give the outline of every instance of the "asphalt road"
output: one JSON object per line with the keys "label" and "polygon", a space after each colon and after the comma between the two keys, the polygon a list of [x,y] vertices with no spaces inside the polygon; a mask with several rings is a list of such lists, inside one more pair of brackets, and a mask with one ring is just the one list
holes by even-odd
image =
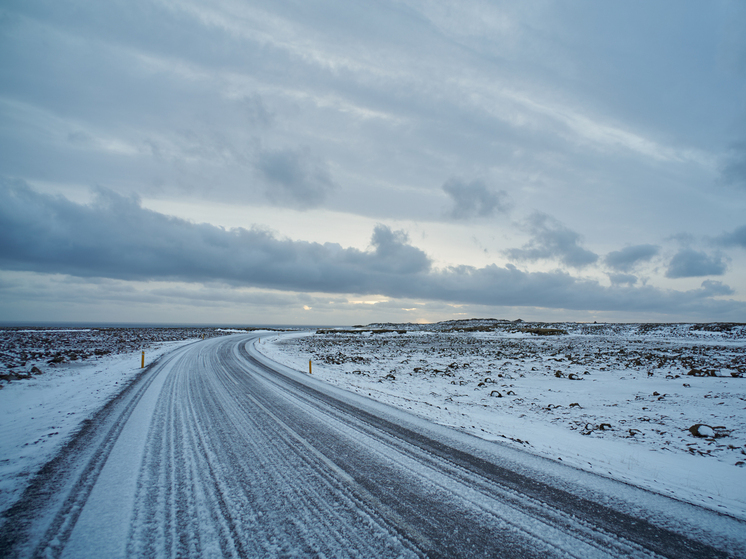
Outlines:
{"label": "asphalt road", "polygon": [[254,349],[256,335],[236,335],[192,344],[175,351],[154,364],[86,424],[77,437],[32,482],[21,501],[9,510],[0,539],[1,557],[541,557],[658,557],[693,558],[746,556],[746,523],[554,464],[526,455],[525,464],[514,449],[505,460],[500,445],[480,442],[332,388],[261,358]]}

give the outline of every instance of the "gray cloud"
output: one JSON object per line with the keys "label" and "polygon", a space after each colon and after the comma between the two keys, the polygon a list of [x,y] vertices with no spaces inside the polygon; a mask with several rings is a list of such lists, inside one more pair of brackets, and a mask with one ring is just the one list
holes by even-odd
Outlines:
{"label": "gray cloud", "polygon": [[741,226],[733,231],[722,235],[716,239],[717,243],[723,246],[737,246],[742,248],[746,248],[746,226]]}
{"label": "gray cloud", "polygon": [[732,184],[742,186],[746,186],[746,141],[733,144],[729,152],[722,170],[722,178],[728,184]]}
{"label": "gray cloud", "polygon": [[402,231],[393,231],[387,227],[379,224],[375,227],[371,242],[379,259],[373,264],[374,270],[399,274],[410,274],[427,271],[430,267],[430,260],[422,251],[408,244],[409,240],[408,235]]}
{"label": "gray cloud", "polygon": [[505,252],[510,258],[523,261],[534,261],[542,259],[556,259],[568,266],[580,268],[598,261],[598,255],[579,246],[580,235],[566,227],[550,216],[537,212],[528,219],[528,228],[532,236],[531,240],[520,249],[511,249]]}
{"label": "gray cloud", "polygon": [[[746,305],[735,301],[716,301],[707,299],[713,295],[712,286],[684,292],[658,289],[650,286],[613,286],[607,289],[595,281],[579,279],[563,272],[539,273],[524,272],[509,264],[504,267],[491,265],[481,268],[461,267],[448,269],[438,274],[432,274],[429,280],[418,286],[421,290],[420,295],[426,298],[485,305],[540,307],[579,310],[609,310],[652,313],[682,313],[696,314],[716,312],[722,316],[740,317]],[[412,296],[410,289],[401,296]]]}
{"label": "gray cloud", "polygon": [[582,310],[613,310],[670,313],[698,313],[725,319],[744,314],[746,304],[709,298],[729,293],[719,282],[704,282],[701,289],[684,292],[618,285],[607,288],[592,280],[582,280],[562,272],[532,273],[519,270],[514,265],[475,267],[463,266],[434,270],[426,253],[411,245],[406,235],[381,225],[375,227],[368,252],[331,243],[322,244],[280,239],[267,231],[223,228],[176,219],[142,208],[137,200],[100,189],[92,205],[75,204],[67,199],[33,192],[23,181],[0,181],[0,265],[2,269],[128,280],[176,280],[195,283],[223,282],[230,285],[269,288],[281,291],[375,294],[398,298],[502,306],[522,306]]}
{"label": "gray cloud", "polygon": [[[264,185],[247,184],[246,176],[255,172],[269,182],[271,203],[301,207],[321,203],[330,173],[321,163],[321,179],[314,180],[314,164],[294,183],[268,160],[255,170],[256,145],[291,148],[308,145],[350,192],[349,196],[327,196],[325,203],[337,210],[384,219],[392,217],[389,200],[397,196],[397,218],[430,219],[441,210],[443,176],[501,176],[501,183],[550,187],[556,195],[544,211],[569,216],[579,200],[588,205],[582,230],[601,232],[602,214],[592,206],[613,206],[620,220],[664,234],[677,229],[679,214],[670,211],[670,187],[662,177],[671,175],[691,189],[712,179],[692,160],[723,143],[721,122],[732,122],[740,91],[723,75],[714,79],[707,58],[683,66],[676,48],[712,44],[714,26],[682,34],[657,24],[655,33],[638,34],[639,6],[620,7],[629,25],[609,30],[605,8],[579,19],[549,2],[539,8],[454,4],[433,20],[433,2],[410,2],[405,11],[396,3],[313,2],[311,8],[280,2],[200,3],[133,0],[125,3],[39,0],[32,2],[6,2],[1,113],[5,123],[0,132],[0,168],[14,176],[60,184],[109,184],[122,193],[145,192],[145,185],[163,184],[162,197],[183,193],[231,203],[256,203]],[[639,39],[639,50],[613,73],[607,73],[609,48],[631,32]],[[489,212],[491,201],[460,199],[452,206],[456,216]],[[705,230],[716,220],[718,204],[708,198],[697,226]],[[653,59],[645,55],[662,40],[672,46],[667,58]],[[678,99],[663,98],[657,93],[669,83],[680,83]],[[706,7],[675,7],[693,21]],[[702,98],[718,115],[689,110]],[[638,84],[633,95],[618,95],[629,82]],[[625,191],[628,203],[614,204],[619,191]],[[403,197],[402,184],[418,195]],[[679,138],[672,144],[659,143],[662,138]],[[632,203],[644,194],[646,205]],[[560,38],[572,32],[573,42]]]}
{"label": "gray cloud", "polygon": [[386,285],[390,278],[403,278],[429,269],[430,261],[422,251],[406,243],[406,235],[381,226],[376,227],[372,240],[373,250],[365,252],[331,243],[321,244],[278,239],[270,233],[256,229],[224,229],[207,224],[195,224],[143,209],[135,197],[126,198],[107,190],[99,190],[94,203],[89,206],[79,205],[65,199],[36,193],[22,182],[5,180],[0,187],[0,228],[3,232],[0,263],[6,269],[57,272],[88,277],[98,276],[122,279],[165,279],[202,282],[215,280],[244,285],[311,291],[368,293]]}
{"label": "gray cloud", "polygon": [[679,251],[671,260],[665,274],[669,278],[677,278],[698,277],[712,275],[723,275],[727,267],[721,255],[714,255],[710,256],[703,252],[697,251],[687,248]]}
{"label": "gray cloud", "polygon": [[732,295],[736,292],[729,286],[719,281],[711,280],[704,280],[701,285],[702,290],[709,296],[719,296]]}
{"label": "gray cloud", "polygon": [[508,210],[507,194],[504,190],[496,191],[488,188],[484,181],[477,180],[467,183],[461,179],[451,178],[443,184],[442,188],[450,197],[453,203],[449,216],[454,219],[465,219],[477,217],[489,217],[499,212],[504,212]]}
{"label": "gray cloud", "polygon": [[260,153],[257,164],[257,168],[268,183],[265,194],[268,200],[278,205],[287,205],[301,209],[315,207],[321,204],[330,192],[336,188],[326,164],[312,156],[308,147],[298,150],[290,150],[264,151]]}
{"label": "gray cloud", "polygon": [[275,120],[275,115],[267,106],[263,98],[258,93],[254,93],[246,95],[240,100],[239,105],[243,107],[243,113],[247,118],[249,123],[255,126],[262,128],[271,126]]}
{"label": "gray cloud", "polygon": [[624,285],[622,284],[632,285],[636,284],[638,280],[637,276],[631,274],[618,273],[614,274],[608,274],[610,280],[612,284],[617,285]]}
{"label": "gray cloud", "polygon": [[659,247],[654,245],[646,244],[626,247],[618,251],[614,251],[607,254],[604,261],[607,265],[616,270],[623,272],[630,272],[639,262],[645,262],[650,260],[659,253]]}

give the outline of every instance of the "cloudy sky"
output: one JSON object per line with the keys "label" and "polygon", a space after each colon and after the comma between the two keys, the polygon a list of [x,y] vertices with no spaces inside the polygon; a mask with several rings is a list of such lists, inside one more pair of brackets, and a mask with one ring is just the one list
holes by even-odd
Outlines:
{"label": "cloudy sky", "polygon": [[593,321],[746,321],[746,3],[739,1],[587,1],[303,0],[110,0],[4,0],[0,14],[0,322],[105,322],[266,324],[348,324],[481,317]]}

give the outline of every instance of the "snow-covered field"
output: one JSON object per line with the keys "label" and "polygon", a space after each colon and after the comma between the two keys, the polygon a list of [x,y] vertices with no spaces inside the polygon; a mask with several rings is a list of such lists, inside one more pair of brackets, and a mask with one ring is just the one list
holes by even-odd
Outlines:
{"label": "snow-covered field", "polygon": [[35,329],[11,328],[0,330],[0,512],[4,511],[17,500],[31,476],[56,454],[64,443],[78,430],[82,422],[98,410],[141,372],[141,351],[145,351],[146,366],[162,355],[181,345],[212,336],[233,333],[214,329],[180,328]]}
{"label": "snow-covered field", "polygon": [[499,441],[564,463],[746,519],[746,325],[705,325],[533,324],[486,320],[472,320],[431,325],[383,324],[346,330],[264,337],[258,347],[266,356],[301,371],[308,371],[308,360],[312,360],[313,375],[330,383],[485,439]]}

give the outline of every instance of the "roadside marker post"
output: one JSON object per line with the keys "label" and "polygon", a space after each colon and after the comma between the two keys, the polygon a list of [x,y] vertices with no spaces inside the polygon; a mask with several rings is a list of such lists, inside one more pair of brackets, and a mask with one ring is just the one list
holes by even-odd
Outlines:
{"label": "roadside marker post", "polygon": [[312,362],[310,358],[309,361],[309,375],[312,374]]}
{"label": "roadside marker post", "polygon": [[144,350],[143,349],[141,356],[141,368],[144,368],[145,360]]}

